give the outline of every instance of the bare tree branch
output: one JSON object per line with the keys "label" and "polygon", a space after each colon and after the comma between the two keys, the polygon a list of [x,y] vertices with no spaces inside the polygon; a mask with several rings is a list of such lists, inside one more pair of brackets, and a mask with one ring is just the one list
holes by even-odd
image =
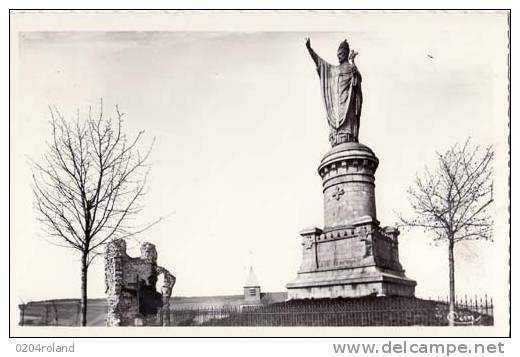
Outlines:
{"label": "bare tree branch", "polygon": [[433,173],[427,167],[422,176],[417,176],[414,185],[408,189],[408,197],[414,213],[412,217],[408,218],[398,215],[403,225],[414,228],[418,227],[434,233],[436,241],[443,240],[448,242],[448,251],[450,294],[450,314],[455,312],[455,270],[454,247],[456,243],[466,240],[492,239],[492,229],[493,221],[487,210],[493,201],[492,172],[492,165],[494,154],[492,147],[488,147],[483,150],[478,145],[471,149],[470,138],[461,146],[457,144],[452,146],[443,154],[437,153],[439,165]]}
{"label": "bare tree branch", "polygon": [[491,239],[491,232],[492,220],[487,211],[492,202],[492,164],[494,153],[491,147],[483,149],[479,146],[471,147],[469,138],[462,146],[458,144],[452,146],[443,154],[437,153],[439,165],[433,172],[427,168],[421,176],[417,176],[414,184],[408,191],[408,198],[415,215],[411,217],[405,217],[401,214],[398,215],[402,225],[410,227],[420,227],[434,232],[439,239],[458,241],[468,238],[475,239]]}
{"label": "bare tree branch", "polygon": [[117,105],[115,109],[116,121],[105,117],[101,99],[98,115],[94,115],[90,107],[86,118],[82,121],[79,109],[73,120],[67,121],[56,106],[49,106],[51,134],[51,140],[47,143],[48,149],[40,163],[31,160],[33,171],[33,191],[35,198],[34,206],[49,238],[53,240],[53,244],[78,250],[82,257],[82,300],[85,304],[84,319],[86,315],[86,276],[88,268],[100,253],[98,249],[110,240],[116,238],[127,238],[143,232],[160,222],[162,218],[141,227],[128,225],[124,222],[132,221],[142,209],[141,199],[146,193],[147,177],[150,169],[147,162],[155,142],[153,141],[142,155],[138,147],[144,135],[143,130],[130,140],[123,131],[123,114]]}

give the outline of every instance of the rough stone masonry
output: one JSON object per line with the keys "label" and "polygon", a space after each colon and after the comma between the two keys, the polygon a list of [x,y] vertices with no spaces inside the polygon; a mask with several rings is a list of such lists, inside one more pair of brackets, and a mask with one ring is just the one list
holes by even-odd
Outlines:
{"label": "rough stone masonry", "polygon": [[[141,257],[130,257],[126,251],[126,243],[122,238],[110,242],[106,245],[105,256],[105,278],[108,309],[106,319],[106,326],[133,326],[138,325],[155,326],[160,325],[169,326],[169,303],[172,291],[176,278],[166,269],[157,265],[157,252],[155,246],[151,243],[145,242],[141,244]],[[160,292],[155,291],[159,275],[163,275],[163,284]]]}

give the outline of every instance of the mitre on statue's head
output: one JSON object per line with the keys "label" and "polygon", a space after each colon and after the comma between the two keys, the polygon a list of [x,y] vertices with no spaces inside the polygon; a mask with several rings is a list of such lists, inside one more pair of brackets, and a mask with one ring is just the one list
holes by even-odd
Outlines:
{"label": "mitre on statue's head", "polygon": [[347,52],[347,54],[350,50],[350,47],[348,42],[346,38],[345,40],[340,43],[338,50],[338,52],[342,50],[348,51]]}

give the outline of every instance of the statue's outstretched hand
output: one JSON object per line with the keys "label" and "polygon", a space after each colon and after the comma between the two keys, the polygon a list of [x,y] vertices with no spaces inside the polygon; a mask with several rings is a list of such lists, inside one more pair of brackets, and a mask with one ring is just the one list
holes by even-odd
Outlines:
{"label": "statue's outstretched hand", "polygon": [[305,44],[307,48],[310,48],[311,46],[310,42],[310,38],[309,37],[305,37]]}

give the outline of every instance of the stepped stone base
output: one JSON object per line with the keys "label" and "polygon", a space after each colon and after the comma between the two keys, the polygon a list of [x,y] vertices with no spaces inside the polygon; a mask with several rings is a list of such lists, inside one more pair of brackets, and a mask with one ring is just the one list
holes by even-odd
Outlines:
{"label": "stepped stone base", "polygon": [[299,233],[303,236],[302,249],[302,263],[295,280],[286,285],[289,299],[350,297],[359,297],[371,295],[386,296],[414,296],[416,282],[406,277],[398,258],[398,239],[399,231],[392,227],[381,228],[376,220],[368,218],[355,224],[324,231],[318,228],[306,229]]}
{"label": "stepped stone base", "polygon": [[414,296],[416,282],[403,276],[397,272],[387,272],[381,271],[373,266],[360,268],[299,273],[297,279],[287,285],[288,293],[288,299],[323,298],[352,297],[360,297],[372,295],[383,296]]}

